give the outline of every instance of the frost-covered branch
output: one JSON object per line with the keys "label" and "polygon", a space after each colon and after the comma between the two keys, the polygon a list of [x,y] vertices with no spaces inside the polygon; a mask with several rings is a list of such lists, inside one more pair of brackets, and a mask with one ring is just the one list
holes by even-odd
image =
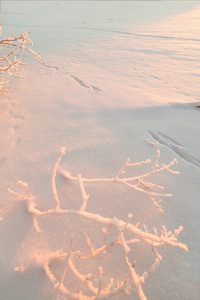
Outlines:
{"label": "frost-covered branch", "polygon": [[[161,172],[165,170],[173,174],[179,174],[179,172],[172,170],[170,167],[177,163],[177,160],[175,159],[167,165],[158,166],[158,161],[160,156],[160,152],[158,149],[156,154],[154,163],[150,171],[138,176],[121,178],[121,174],[122,175],[126,173],[125,168],[144,165],[145,164],[150,164],[151,160],[149,158],[148,160],[135,163],[129,163],[130,159],[128,157],[125,163],[116,175],[112,178],[98,178],[90,179],[81,177],[82,186],[84,187],[84,183],[113,182],[118,182],[127,186],[139,192],[147,194],[157,209],[163,212],[163,209],[159,205],[160,199],[158,202],[151,196],[158,197],[171,197],[172,195],[168,193],[159,193],[152,190],[152,188],[163,189],[165,187],[156,184],[144,181],[144,178],[146,178],[153,174]],[[79,181],[79,178],[73,176],[68,172],[60,168],[59,171],[64,177],[72,181]],[[88,202],[85,199],[84,202]]]}
{"label": "frost-covered branch", "polygon": [[[33,223],[36,231],[41,232],[38,222],[38,218],[47,215],[53,215],[57,216],[66,215],[75,215],[80,217],[103,225],[102,232],[105,243],[98,248],[93,245],[88,233],[86,233],[86,244],[89,252],[82,254],[80,248],[72,252],[72,241],[68,253],[57,252],[49,257],[44,257],[36,258],[36,262],[45,270],[47,276],[54,284],[54,288],[73,299],[91,300],[96,299],[105,299],[116,294],[121,293],[125,295],[129,293],[129,289],[133,284],[140,300],[147,299],[144,293],[142,286],[147,278],[156,268],[160,264],[162,257],[158,252],[157,248],[166,244],[188,251],[188,249],[186,245],[178,241],[178,236],[183,229],[182,225],[173,232],[167,230],[163,225],[159,235],[156,228],[153,228],[153,233],[149,232],[145,225],[140,226],[140,223],[133,224],[131,221],[132,217],[131,213],[128,214],[127,220],[122,220],[113,216],[113,218],[104,217],[97,213],[93,213],[87,210],[87,203],[90,197],[86,192],[85,183],[90,183],[113,182],[120,183],[140,193],[148,194],[147,195],[158,210],[163,211],[159,205],[160,199],[155,201],[155,198],[166,197],[170,197],[172,194],[164,193],[158,193],[155,189],[163,189],[165,187],[143,180],[149,176],[166,170],[174,175],[178,173],[170,168],[178,161],[174,160],[167,165],[158,166],[160,151],[157,152],[153,165],[148,172],[138,176],[130,177],[123,177],[126,168],[147,164],[151,163],[150,159],[136,163],[130,163],[128,158],[125,163],[116,175],[112,178],[97,178],[91,179],[85,178],[80,174],[73,176],[69,173],[60,169],[60,173],[69,180],[77,182],[81,192],[82,204],[78,210],[70,209],[62,209],[60,200],[58,194],[55,181],[60,162],[66,150],[62,147],[53,168],[51,179],[51,184],[52,192],[55,204],[54,208],[47,209],[42,211],[37,208],[32,197],[27,184],[20,181],[18,182],[26,191],[26,195],[21,195],[9,189],[10,192],[22,200],[26,202],[28,212],[33,216]],[[83,262],[92,259],[92,260],[106,253],[112,255],[111,247],[121,247],[125,256],[117,259],[125,262],[127,269],[127,276],[120,282],[115,282],[114,277],[110,278],[108,283],[104,287],[104,271],[101,265],[99,266],[96,274],[89,273],[85,275],[80,272],[74,262],[74,257]],[[154,258],[153,262],[149,270],[145,271],[140,275],[137,269],[137,262],[130,260],[129,254],[134,252],[134,248],[130,247],[136,243],[142,243],[151,247]],[[78,292],[71,291],[70,287],[65,286],[65,278],[66,272],[70,272],[85,285],[86,290]],[[50,268],[52,260],[66,258],[65,263],[66,265],[60,281],[55,277]],[[111,241],[107,242],[108,235],[112,236]]]}
{"label": "frost-covered branch", "polygon": [[[36,60],[41,63],[43,60],[40,54],[35,52],[30,48],[34,45],[33,44],[32,40],[28,37],[29,35],[32,31],[22,33],[20,36],[15,35],[14,31],[12,29],[12,33],[11,37],[7,36],[4,38],[0,40],[0,51],[4,50],[4,53],[1,52],[0,59],[0,71],[2,74],[6,73],[10,75],[11,76],[13,76],[24,79],[29,77],[17,75],[19,72],[24,71],[24,69],[29,67],[28,64],[27,64],[22,61],[22,57],[18,58],[17,59],[16,55],[20,49],[23,52],[28,52],[35,57]],[[1,81],[0,84],[0,92],[4,93],[8,91],[5,87],[8,81]],[[1,36],[2,29],[1,24],[2,26],[2,21],[0,24],[0,34]]]}

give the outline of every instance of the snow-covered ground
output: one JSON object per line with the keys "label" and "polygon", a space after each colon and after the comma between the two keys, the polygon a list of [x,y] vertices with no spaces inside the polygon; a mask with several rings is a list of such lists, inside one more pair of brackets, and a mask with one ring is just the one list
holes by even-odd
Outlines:
{"label": "snow-covered ground", "polygon": [[[26,73],[31,79],[4,78],[10,80],[8,95],[0,95],[0,194],[0,300],[23,299],[66,299],[67,295],[55,288],[55,280],[62,284],[73,292],[80,292],[94,297],[98,292],[101,276],[88,282],[93,282],[93,293],[88,291],[85,283],[76,277],[69,262],[73,262],[80,274],[97,273],[99,266],[103,268],[102,287],[106,286],[113,276],[114,286],[129,277],[127,285],[131,284],[130,297],[122,293],[114,295],[113,299],[137,299],[137,284],[132,284],[134,275],[129,273],[125,250],[113,240],[125,245],[123,234],[127,240],[138,237],[126,228],[118,234],[116,229],[120,222],[115,220],[116,227],[105,237],[101,229],[109,225],[96,222],[99,214],[105,222],[115,217],[126,222],[129,213],[133,214],[130,224],[140,223],[137,228],[147,236],[156,228],[160,237],[163,224],[170,231],[184,226],[177,240],[188,247],[188,252],[166,244],[156,248],[163,258],[159,266],[149,276],[142,285],[144,293],[148,299],[158,299],[195,300],[200,299],[200,265],[199,260],[200,240],[199,231],[200,129],[200,9],[198,1],[1,1],[2,36],[11,34],[12,27],[16,34],[34,29],[30,36],[34,43],[34,51],[41,52],[45,62],[39,65],[29,54],[24,57],[31,67]],[[74,177],[80,174],[85,178],[113,178],[129,157],[131,163],[152,159],[152,164],[129,167],[126,174],[121,174],[120,178],[131,177],[145,173],[151,170],[157,151],[161,153],[158,163],[168,165],[175,157],[179,163],[169,167],[175,171],[180,171],[179,175],[163,171],[149,176],[146,180],[165,187],[164,191],[141,185],[134,186],[142,191],[136,191],[119,182],[84,182],[85,192],[90,195],[85,212],[90,212],[96,220],[89,220],[86,215],[48,213],[36,219],[41,232],[37,231],[33,216],[39,211],[27,210],[28,203],[45,212],[55,207],[56,195],[52,171],[61,147],[66,147],[66,153],[63,157],[56,178],[56,184],[61,209],[78,211],[82,204],[80,188]],[[133,270],[140,275],[151,267],[155,258],[152,247],[144,242],[128,244],[131,250],[127,255],[131,264],[136,260]],[[159,211],[143,191],[170,193],[173,197],[161,197],[164,214]],[[94,249],[107,245],[103,254],[82,261],[78,255],[86,256],[90,253],[86,243],[86,234],[89,238]],[[16,184],[18,180],[27,183],[34,198],[22,200],[7,191],[9,189],[25,196],[24,187]],[[69,171],[72,177],[69,181],[60,170]],[[68,256],[71,241],[73,241],[72,254]],[[68,267],[64,277],[63,274],[68,260]],[[78,249],[80,253],[73,254]]]}

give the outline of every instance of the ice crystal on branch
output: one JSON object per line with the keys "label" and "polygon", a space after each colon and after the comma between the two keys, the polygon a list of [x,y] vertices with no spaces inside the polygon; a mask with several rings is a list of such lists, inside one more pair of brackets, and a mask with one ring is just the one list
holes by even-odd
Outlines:
{"label": "ice crystal on branch", "polygon": [[[177,163],[176,158],[168,164],[159,166],[158,162],[161,153],[158,150],[153,164],[149,171],[138,176],[126,177],[124,176],[126,168],[131,168],[135,166],[140,166],[144,164],[152,164],[150,159],[136,163],[131,163],[128,158],[125,163],[116,175],[111,178],[85,178],[80,174],[73,176],[67,171],[63,171],[60,167],[59,171],[66,179],[77,182],[81,193],[82,203],[78,210],[70,209],[62,209],[55,182],[59,164],[66,150],[62,147],[52,170],[51,183],[52,192],[55,204],[54,208],[41,211],[36,207],[27,184],[20,181],[18,182],[26,191],[26,195],[23,196],[9,189],[10,192],[22,200],[26,202],[28,211],[33,217],[33,223],[36,231],[41,232],[38,221],[39,217],[47,215],[75,215],[93,222],[100,223],[102,226],[103,244],[99,247],[95,247],[88,233],[85,234],[85,242],[89,253],[83,255],[81,249],[74,249],[73,237],[71,240],[69,251],[65,253],[57,251],[48,256],[39,256],[35,258],[37,265],[43,268],[50,281],[54,284],[54,290],[58,299],[60,292],[72,299],[92,300],[95,299],[106,299],[119,293],[128,294],[132,285],[134,287],[140,300],[147,300],[142,287],[149,275],[155,270],[162,260],[157,248],[166,244],[188,251],[187,246],[178,241],[177,237],[184,228],[181,226],[173,232],[167,230],[165,226],[162,226],[160,236],[157,229],[153,227],[153,233],[150,233],[145,225],[140,229],[140,223],[132,224],[133,215],[129,213],[126,220],[122,220],[114,216],[110,218],[102,216],[97,212],[93,213],[87,210],[87,205],[89,198],[85,188],[85,183],[100,183],[105,182],[109,184],[111,182],[117,182],[126,186],[135,191],[146,194],[158,210],[163,211],[159,205],[160,197],[170,197],[172,194],[164,193],[157,193],[157,189],[164,189],[164,187],[144,180],[151,175],[161,172],[165,170],[173,174],[179,174],[170,168]],[[78,262],[86,262],[85,271],[88,265],[87,261],[92,260],[106,253],[111,256],[115,254],[110,250],[117,246],[121,247],[121,257],[117,257],[118,261],[126,263],[126,276],[116,283],[115,272],[106,284],[103,279],[105,271],[101,265],[97,266],[96,273],[83,274],[79,269]],[[141,243],[145,244],[151,248],[154,259],[149,269],[139,274],[137,266],[137,261],[131,261],[130,253],[134,258],[136,249],[130,247],[136,243]],[[72,274],[85,286],[84,290],[72,292],[73,287],[67,285],[65,278],[68,273]],[[51,270],[51,265],[57,259],[65,259],[64,267],[60,279],[55,276]],[[108,235],[110,239],[107,239]]]}

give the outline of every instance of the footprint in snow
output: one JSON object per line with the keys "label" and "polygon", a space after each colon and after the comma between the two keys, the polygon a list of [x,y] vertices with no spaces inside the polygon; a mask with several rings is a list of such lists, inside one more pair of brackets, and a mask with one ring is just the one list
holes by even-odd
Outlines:
{"label": "footprint in snow", "polygon": [[157,141],[161,144],[164,145],[170,149],[174,152],[181,158],[185,160],[186,162],[191,164],[199,168],[200,168],[200,160],[196,159],[196,158],[186,151],[185,147],[177,141],[173,139],[165,134],[160,132],[155,132],[148,130],[149,134]]}

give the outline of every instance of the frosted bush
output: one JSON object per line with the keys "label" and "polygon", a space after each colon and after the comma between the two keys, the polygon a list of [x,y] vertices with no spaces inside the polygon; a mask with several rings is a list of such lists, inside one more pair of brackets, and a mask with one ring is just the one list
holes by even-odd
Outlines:
{"label": "frosted bush", "polygon": [[[184,228],[181,226],[173,232],[167,230],[163,225],[159,236],[157,228],[153,228],[153,233],[149,233],[145,225],[141,226],[140,223],[133,224],[131,221],[133,215],[129,213],[125,221],[114,216],[111,218],[103,216],[97,213],[90,212],[87,208],[89,197],[85,188],[85,184],[95,183],[98,184],[104,182],[108,184],[112,182],[122,184],[133,190],[147,195],[152,202],[159,211],[164,212],[159,203],[161,197],[170,197],[172,194],[155,192],[159,189],[164,190],[162,186],[146,181],[149,176],[160,172],[167,171],[173,174],[179,174],[170,168],[177,163],[176,158],[167,165],[158,165],[160,153],[158,149],[154,162],[148,172],[141,174],[143,175],[125,177],[126,169],[138,166],[152,164],[150,159],[136,163],[131,163],[128,158],[125,163],[116,175],[111,178],[95,178],[91,179],[85,178],[80,174],[73,176],[68,172],[58,167],[63,155],[65,154],[65,148],[61,148],[59,155],[53,168],[51,179],[51,184],[52,192],[55,204],[54,208],[43,210],[38,209],[35,204],[27,183],[19,181],[18,184],[22,186],[26,191],[25,197],[9,189],[10,192],[22,200],[26,202],[28,211],[33,216],[33,223],[36,231],[40,234],[39,218],[49,215],[58,215],[56,216],[68,215],[77,216],[84,219],[101,224],[104,244],[99,247],[95,248],[89,236],[89,231],[85,235],[85,241],[88,251],[86,255],[82,255],[82,249],[74,249],[74,238],[72,235],[69,250],[66,252],[57,251],[44,255],[36,255],[35,259],[36,265],[42,267],[54,287],[54,291],[58,300],[61,294],[73,299],[85,299],[89,300],[98,299],[106,299],[112,296],[120,293],[124,294],[123,298],[130,293],[131,287],[134,287],[139,299],[143,300],[147,299],[143,289],[143,285],[150,274],[155,270],[162,260],[162,256],[157,249],[165,244],[188,251],[187,246],[178,241],[177,237]],[[104,276],[106,270],[100,265],[96,265],[96,273],[83,273],[80,269],[78,262],[85,263],[85,272],[88,266],[87,262],[107,253],[111,256],[115,254],[109,250],[116,246],[121,248],[122,257],[117,257],[117,261],[125,263],[127,272],[125,277],[118,281],[115,280],[115,271],[105,285]],[[68,180],[76,182],[80,190],[82,199],[80,208],[76,210],[72,209],[62,209],[55,182],[58,169],[60,173]],[[152,253],[154,256],[153,262],[150,268],[139,275],[137,269],[137,261],[131,261],[129,254],[134,251],[131,247],[135,243],[140,244],[145,244],[152,249]],[[60,280],[54,275],[51,269],[51,263],[56,260],[64,260],[64,271],[60,274]],[[67,286],[66,273],[71,272],[75,278],[79,279],[80,286],[85,287],[77,291],[73,291],[73,286]],[[14,268],[20,272],[25,270],[24,266]],[[112,239],[108,242],[108,236],[112,233]],[[136,253],[133,253],[134,258]]]}
{"label": "frosted bush", "polygon": [[[34,45],[30,38],[29,40],[29,35],[32,31],[22,33],[20,36],[15,35],[14,31],[12,29],[12,33],[11,37],[7,36],[6,37],[0,40],[0,48],[1,52],[0,56],[0,71],[2,74],[6,73],[12,76],[14,76],[20,78],[28,78],[25,76],[21,76],[20,77],[19,72],[24,71],[25,68],[28,68],[28,64],[27,64],[22,61],[22,57],[21,57],[17,59],[15,55],[18,53],[18,50],[25,51],[31,53],[36,59],[38,61],[41,63],[43,59],[41,58],[40,53],[37,53],[30,48]],[[4,93],[8,90],[5,87],[8,81],[1,81],[0,84],[0,92]],[[2,32],[1,21],[0,26],[0,36]],[[5,52],[3,54],[2,51],[3,51]]]}

